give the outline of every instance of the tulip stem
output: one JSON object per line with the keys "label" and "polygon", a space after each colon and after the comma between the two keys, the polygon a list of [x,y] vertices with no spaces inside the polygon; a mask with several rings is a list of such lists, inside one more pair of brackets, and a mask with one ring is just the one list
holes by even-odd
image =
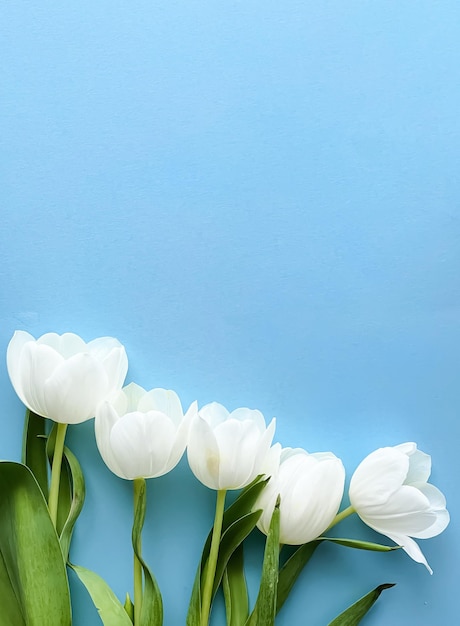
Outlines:
{"label": "tulip stem", "polygon": [[55,528],[57,523],[57,515],[59,494],[60,478],[62,461],[66,431],[68,425],[63,423],[57,423],[56,438],[53,456],[51,475],[51,479],[48,504],[51,519]]}
{"label": "tulip stem", "polygon": [[208,626],[214,580],[217,562],[222,529],[223,517],[225,504],[226,490],[218,490],[217,495],[216,508],[211,545],[208,560],[205,567],[204,574],[205,578],[204,582],[202,598],[200,626]]}
{"label": "tulip stem", "polygon": [[[139,532],[136,548],[134,552],[134,625],[140,625],[141,612],[143,596],[143,570],[141,562],[138,557],[141,553],[141,537]],[[133,480],[134,502],[134,511],[135,517],[140,503],[140,498],[145,496],[145,480],[142,478],[138,478]],[[143,526],[143,518],[140,525]]]}
{"label": "tulip stem", "polygon": [[351,515],[356,512],[354,508],[350,505],[342,511],[336,515],[336,516],[328,527],[325,532],[330,529],[337,524],[347,517]]}

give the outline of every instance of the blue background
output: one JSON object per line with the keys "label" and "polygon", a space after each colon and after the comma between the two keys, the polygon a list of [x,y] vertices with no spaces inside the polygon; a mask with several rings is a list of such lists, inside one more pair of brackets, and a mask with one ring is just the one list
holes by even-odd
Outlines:
{"label": "blue background", "polygon": [[[326,545],[303,575],[277,623],[324,625],[351,602],[381,582],[399,582],[383,596],[366,619],[368,626],[384,624],[430,626],[457,622],[459,477],[460,161],[460,5],[456,0],[294,1],[101,1],[57,2],[3,2],[1,10],[1,187],[2,191],[0,344],[3,353],[14,330],[75,332],[87,339],[113,334],[125,344],[130,358],[129,381],[175,389],[185,403],[218,400],[230,409],[249,405],[278,420],[276,439],[285,445],[333,451],[344,460],[349,476],[361,459],[377,447],[413,440],[434,457],[433,482],[445,492],[453,521],[444,534],[421,544],[434,573],[433,577],[401,552],[379,555]],[[196,564],[213,514],[214,494],[196,481],[183,461],[170,475],[149,483],[149,512],[144,537],[144,552],[165,595],[165,626],[183,625]],[[88,494],[71,549],[72,561],[100,572],[122,599],[131,585],[131,485],[110,474],[97,454],[91,421],[71,429],[68,442],[84,466]],[[23,410],[2,364],[0,370],[2,409],[0,457],[19,460]],[[96,626],[100,620],[79,583],[73,579],[75,626]],[[263,541],[255,536],[247,557],[253,599]],[[356,520],[346,520],[338,534],[382,540]],[[222,605],[217,605],[215,625],[224,624]]]}

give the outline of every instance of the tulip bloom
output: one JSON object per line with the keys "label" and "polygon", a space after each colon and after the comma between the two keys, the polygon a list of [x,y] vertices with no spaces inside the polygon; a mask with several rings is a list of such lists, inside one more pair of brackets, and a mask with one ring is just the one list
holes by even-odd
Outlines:
{"label": "tulip bloom", "polygon": [[187,443],[189,421],[198,408],[195,401],[184,416],[180,400],[174,391],[162,389],[154,389],[149,392],[132,382],[113,397],[101,403],[96,410],[95,430],[97,445],[104,461],[111,471],[121,478],[132,480],[139,478],[153,478],[166,474],[176,466],[183,454]]}
{"label": "tulip bloom", "polygon": [[63,424],[76,424],[94,417],[97,405],[110,393],[121,388],[127,372],[128,363],[125,349],[116,339],[109,337],[98,338],[86,344],[78,335],[71,333],[62,334],[48,333],[36,340],[28,332],[16,331],[8,346],[7,353],[7,362],[8,372],[15,391],[22,401],[30,410],[39,415]]}
{"label": "tulip bloom", "polygon": [[275,419],[267,428],[261,411],[241,407],[231,413],[223,406],[215,402],[204,406],[192,420],[187,451],[189,464],[194,474],[203,484],[212,489],[219,490],[238,489],[246,486],[260,474],[264,472],[266,457],[269,452],[275,429]]}
{"label": "tulip bloom", "polygon": [[272,477],[254,505],[255,510],[262,509],[262,514],[257,525],[263,533],[268,534],[272,515],[278,495],[280,496],[280,544],[298,545],[313,541],[327,529],[337,513],[343,495],[345,472],[342,461],[330,452],[308,454],[304,449],[282,449],[278,472]]}
{"label": "tulip bloom", "polygon": [[423,539],[435,536],[442,532],[449,523],[449,517],[444,496],[437,488],[427,482],[431,471],[431,457],[418,449],[415,443],[405,443],[392,447],[380,448],[365,458],[357,468],[351,480],[349,494],[351,505],[363,521],[377,532],[385,535],[402,547],[416,562],[423,563],[432,574],[432,571],[418,545],[411,537]]}

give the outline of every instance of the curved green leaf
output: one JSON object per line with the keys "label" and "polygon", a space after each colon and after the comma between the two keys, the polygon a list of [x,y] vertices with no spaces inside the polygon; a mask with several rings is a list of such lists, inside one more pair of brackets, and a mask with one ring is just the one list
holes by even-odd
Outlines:
{"label": "curved green leaf", "polygon": [[0,463],[0,603],[2,614],[2,626],[44,626],[71,626],[70,599],[66,569],[57,535],[49,515],[48,508],[41,489],[29,468],[22,464],[5,461]]}
{"label": "curved green leaf", "polygon": [[[63,505],[58,500],[58,520],[59,518],[59,510],[63,520],[65,516],[60,535],[61,548],[65,559],[67,560],[74,527],[83,506],[85,498],[85,483],[80,464],[74,454],[65,446],[62,467],[61,471],[67,475],[67,480],[70,484],[70,496],[71,494],[70,507],[67,499]],[[65,518],[66,509],[67,513]]]}
{"label": "curved green leaf", "polygon": [[328,626],[357,626],[379,597],[383,590],[393,587],[394,583],[387,583],[378,586],[352,605],[333,620]]}
{"label": "curved green leaf", "polygon": [[277,597],[277,613],[281,609],[298,577],[303,569],[310,559],[315,551],[322,541],[319,539],[302,545],[293,553],[280,570],[279,575]]}
{"label": "curved green leaf", "polygon": [[318,540],[322,540],[327,541],[341,545],[347,547],[364,550],[383,552],[387,552],[396,550],[400,549],[400,546],[390,546],[364,541],[354,539],[338,538],[323,537],[319,537]]}
{"label": "curved green leaf", "polygon": [[240,544],[233,553],[227,564],[223,578],[223,588],[226,610],[227,622],[227,626],[244,626],[248,617],[249,611],[249,603],[248,594],[244,571],[244,555],[243,544]]}
{"label": "curved green leaf", "polygon": [[22,453],[22,463],[30,468],[43,493],[45,498],[48,498],[48,466],[46,450],[46,426],[47,420],[27,409],[26,411],[23,434]]}
{"label": "curved green leaf", "polygon": [[71,567],[85,587],[90,595],[102,621],[105,626],[132,626],[132,622],[124,608],[114,593],[104,580],[97,574],[85,568],[68,563],[70,568]]}
{"label": "curved green leaf", "polygon": [[279,498],[274,509],[266,542],[260,586],[258,595],[254,609],[247,622],[247,626],[274,626],[277,606],[277,588],[279,573],[279,541],[280,521]]}
{"label": "curved green leaf", "polygon": [[[213,594],[215,594],[224,572],[228,561],[234,551],[254,528],[261,513],[260,511],[251,512],[257,498],[265,487],[268,481],[259,476],[243,490],[235,501],[225,512],[223,518],[221,542],[213,589]],[[201,579],[209,554],[212,536],[212,528],[204,544],[201,560],[196,573],[186,621],[187,626],[196,626],[200,625],[201,601]]]}
{"label": "curved green leaf", "polygon": [[132,542],[134,553],[142,566],[144,577],[144,588],[140,618],[140,623],[135,626],[161,626],[163,622],[163,607],[161,594],[157,583],[153,575],[141,555],[141,537],[142,529],[144,524],[146,508],[146,486],[144,480],[139,485],[139,489],[133,524],[132,535]]}

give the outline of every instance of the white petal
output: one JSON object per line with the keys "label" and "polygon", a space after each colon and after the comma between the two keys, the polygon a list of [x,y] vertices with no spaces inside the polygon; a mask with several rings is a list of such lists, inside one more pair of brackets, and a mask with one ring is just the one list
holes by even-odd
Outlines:
{"label": "white petal", "polygon": [[44,395],[46,406],[47,416],[58,422],[76,424],[94,417],[97,406],[107,395],[108,387],[107,376],[100,363],[86,353],[76,355],[65,361],[55,369],[44,385]]}
{"label": "white petal", "polygon": [[110,434],[113,427],[118,420],[119,416],[113,406],[105,400],[97,406],[96,410],[95,429],[95,436],[98,449],[105,463],[111,471],[121,478],[127,478],[124,474],[122,469],[113,453],[110,441]]}
{"label": "white petal", "polygon": [[351,479],[349,493],[351,505],[359,512],[369,506],[380,505],[386,502],[390,496],[398,490],[404,482],[409,468],[409,457],[395,448],[388,447],[378,449],[365,458],[355,471]]}
{"label": "white petal", "polygon": [[144,396],[147,394],[146,390],[142,387],[135,383],[131,382],[122,389],[122,391],[125,397],[126,401],[125,403],[126,407],[120,414],[121,415],[129,412],[133,412],[138,410],[142,412],[147,412],[140,406]]}
{"label": "white petal", "polygon": [[415,561],[424,565],[428,570],[431,575],[433,572],[429,565],[420,548],[416,542],[409,537],[403,535],[393,534],[387,536],[398,545],[402,547],[409,556]]}
{"label": "white petal", "polygon": [[55,333],[47,333],[39,338],[36,342],[40,345],[46,345],[54,349],[66,359],[71,357],[78,353],[87,351],[86,344],[82,338],[73,333],[64,333],[62,336]]}
{"label": "white petal", "polygon": [[367,507],[364,515],[361,511],[357,510],[358,514],[370,525],[377,530],[386,534],[390,532],[412,536],[416,533],[422,532],[436,522],[436,514],[432,511],[427,498],[417,489],[411,486],[403,486],[394,494],[393,494],[385,504],[379,507]]}
{"label": "white petal", "polygon": [[21,399],[27,407],[39,415],[53,419],[55,416],[49,413],[48,404],[46,398],[46,382],[53,374],[64,362],[63,357],[53,349],[45,345],[39,345],[34,342],[27,342],[22,349],[18,366],[18,387],[17,392]]}
{"label": "white petal", "polygon": [[213,402],[208,404],[201,408],[199,412],[201,417],[213,428],[228,419],[229,413],[227,409],[222,405],[216,402]]}
{"label": "white petal", "polygon": [[239,408],[230,413],[229,419],[235,419],[240,421],[244,421],[249,420],[255,423],[258,427],[261,433],[266,430],[266,425],[265,420],[263,414],[259,410],[255,410],[246,408]]}
{"label": "white petal", "polygon": [[412,536],[419,538],[430,538],[438,535],[446,528],[449,523],[450,519],[449,513],[446,509],[446,501],[444,496],[441,491],[431,484],[424,483],[420,484],[414,484],[413,486],[418,488],[428,500],[431,509],[435,516],[435,520],[433,524],[420,532],[412,533]]}
{"label": "white petal", "polygon": [[216,439],[211,428],[205,419],[198,414],[191,422],[187,450],[188,461],[191,469],[194,474],[203,484],[212,489],[219,489],[219,476],[220,462],[219,451]]}
{"label": "white petal", "polygon": [[140,410],[144,410],[154,409],[162,412],[169,416],[177,426],[181,422],[183,415],[182,405],[178,396],[174,391],[160,388],[155,388],[148,392],[140,404]]}
{"label": "white petal", "polygon": [[13,336],[8,345],[7,352],[7,367],[9,376],[16,392],[24,403],[24,401],[21,381],[20,368],[20,362],[22,351],[25,345],[30,342],[35,342],[34,337],[25,331],[15,331]]}
{"label": "white petal", "polygon": [[111,430],[110,441],[113,453],[128,480],[140,477],[151,478],[159,476],[167,472],[166,464],[175,439],[176,430],[170,419],[162,413],[155,411],[144,414],[139,412],[129,413],[121,417]]}
{"label": "white petal", "polygon": [[409,458],[409,471],[405,481],[408,484],[424,482],[427,482],[431,472],[431,456],[417,449]]}
{"label": "white petal", "polygon": [[[101,362],[106,372],[108,383],[108,392],[121,389],[127,373],[128,367],[128,361],[125,349],[123,346],[117,346],[112,349],[102,360],[98,358]],[[92,352],[93,359],[97,356]],[[100,353],[96,355],[99,357]]]}
{"label": "white petal", "polygon": [[258,427],[251,421],[241,422],[237,420],[229,419],[214,429],[214,435],[217,441],[220,459],[219,484],[219,489],[236,489],[247,485],[255,476],[253,475],[254,459],[257,453],[261,437]]}

